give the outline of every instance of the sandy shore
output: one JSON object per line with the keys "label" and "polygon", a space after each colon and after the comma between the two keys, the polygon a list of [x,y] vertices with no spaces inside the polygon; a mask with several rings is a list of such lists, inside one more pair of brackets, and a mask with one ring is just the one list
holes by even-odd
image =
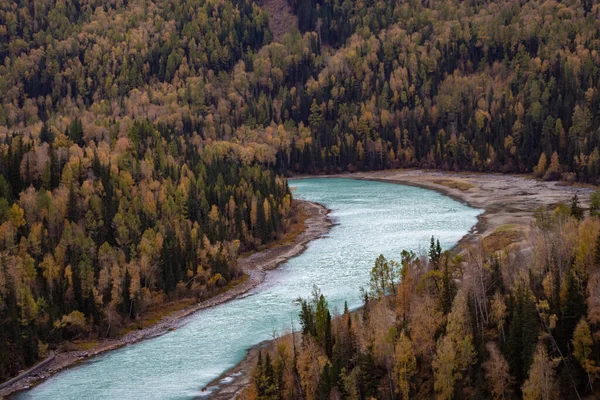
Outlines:
{"label": "sandy shore", "polygon": [[109,339],[100,341],[98,345],[87,351],[72,351],[57,353],[52,361],[29,376],[23,378],[11,385],[0,389],[0,399],[7,397],[12,393],[30,388],[63,369],[70,367],[90,357],[147,339],[159,336],[184,324],[187,318],[197,311],[218,305],[236,298],[246,293],[264,281],[267,271],[275,268],[280,264],[304,251],[309,242],[323,235],[328,231],[332,224],[327,215],[329,210],[319,204],[297,200],[298,206],[303,208],[308,215],[305,221],[306,229],[301,233],[289,244],[269,248],[238,260],[238,265],[248,277],[245,281],[235,286],[230,290],[202,302],[193,305],[164,317],[160,322],[147,328],[133,331],[117,339]]}
{"label": "sandy shore", "polygon": [[[517,246],[524,251],[523,243],[534,221],[534,211],[541,206],[554,206],[560,202],[569,203],[574,194],[578,194],[582,206],[586,207],[593,189],[579,186],[569,186],[559,182],[543,182],[524,176],[471,173],[452,173],[436,171],[408,170],[389,170],[385,171],[364,172],[350,174],[330,175],[322,177],[364,179],[415,186],[438,191],[472,207],[483,210],[478,223],[471,232],[463,237],[458,244],[456,250],[460,252],[470,245],[480,242],[490,250],[498,250],[506,245]],[[205,390],[211,399],[225,400],[238,398],[243,389],[251,383],[251,374],[259,349],[270,346],[270,342],[264,342],[251,348],[244,360],[207,386]]]}

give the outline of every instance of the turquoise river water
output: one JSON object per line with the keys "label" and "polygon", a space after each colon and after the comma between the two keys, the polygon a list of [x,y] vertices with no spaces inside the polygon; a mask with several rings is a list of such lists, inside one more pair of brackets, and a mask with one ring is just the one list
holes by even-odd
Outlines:
{"label": "turquoise river water", "polygon": [[473,209],[437,192],[413,187],[380,182],[344,179],[310,178],[290,181],[297,198],[318,202],[332,210],[331,216],[336,224],[326,236],[310,243],[306,251],[268,274],[266,280],[246,296],[192,315],[182,327],[159,337],[138,343],[94,358],[80,365],[57,374],[31,390],[20,393],[16,399],[188,399],[203,395],[200,389],[241,360],[249,347],[291,328],[291,321],[297,319],[298,308],[294,301],[300,296],[307,297],[315,284],[321,289],[334,309],[341,310],[346,299],[350,308],[361,306],[360,287],[368,284],[370,268],[378,254],[398,259],[401,250],[427,251],[431,235],[437,236],[445,249],[451,247],[476,224],[480,210]]}

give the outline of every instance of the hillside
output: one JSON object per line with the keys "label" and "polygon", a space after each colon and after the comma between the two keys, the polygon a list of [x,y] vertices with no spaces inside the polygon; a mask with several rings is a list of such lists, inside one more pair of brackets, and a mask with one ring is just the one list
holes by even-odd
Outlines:
{"label": "hillside", "polygon": [[374,262],[368,287],[364,288],[364,304],[358,311],[337,310],[317,288],[310,297],[299,301],[300,326],[290,326],[291,333],[254,347],[244,361],[208,387],[215,399],[431,399],[517,399],[536,400],[597,398],[600,355],[600,192],[591,193],[590,213],[584,212],[576,197],[567,206],[568,196],[579,196],[587,203],[590,189],[560,188],[551,183],[533,183],[527,179],[484,174],[448,174],[418,171],[386,171],[359,174],[362,179],[371,179],[436,188],[441,184],[447,193],[485,210],[475,231],[464,237],[456,248],[443,252],[434,237],[424,252],[402,251],[399,258],[387,259],[381,254]]}
{"label": "hillside", "polygon": [[[65,132],[70,121],[80,117],[84,129],[83,144],[126,134],[133,120],[142,118],[184,137],[197,133],[200,139],[264,145],[262,162],[288,172],[315,172],[415,166],[474,171],[534,172],[549,180],[567,173],[567,179],[595,182],[598,178],[598,63],[598,6],[593,2],[557,1],[497,2],[389,2],[291,1],[302,35],[293,32],[272,43],[267,14],[252,2],[172,1],[132,2],[103,5],[90,1],[68,7],[38,2],[4,3],[0,16],[2,69],[0,124],[4,135],[17,134],[38,139],[44,121],[54,133]],[[67,19],[78,23],[64,26]]]}

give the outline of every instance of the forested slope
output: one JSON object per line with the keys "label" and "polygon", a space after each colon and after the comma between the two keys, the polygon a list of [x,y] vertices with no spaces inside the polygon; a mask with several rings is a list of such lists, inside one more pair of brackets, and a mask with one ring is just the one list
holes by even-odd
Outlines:
{"label": "forested slope", "polygon": [[[159,123],[150,114],[132,110],[126,98],[156,98],[152,88],[178,79],[184,54],[188,54],[193,75],[226,70],[268,40],[267,19],[257,6],[249,2],[139,2],[135,3],[36,1],[0,4],[0,58],[6,61],[0,68],[1,115],[0,178],[0,380],[43,357],[48,348],[66,339],[114,336],[148,310],[169,301],[183,298],[206,299],[240,276],[236,261],[239,252],[255,250],[284,232],[292,215],[291,194],[285,180],[263,166],[275,156],[262,146],[210,141],[166,120]],[[121,110],[118,117],[102,120],[100,109]],[[181,123],[185,113],[178,111]]]}
{"label": "forested slope", "polygon": [[598,141],[600,95],[598,91],[600,22],[598,4],[588,1],[458,2],[301,0],[289,4],[297,12],[299,30],[274,43],[268,30],[268,16],[250,0],[18,0],[0,2],[0,297],[1,348],[0,377],[7,377],[44,354],[47,344],[92,332],[103,337],[150,305],[181,296],[206,296],[236,276],[235,259],[239,249],[252,249],[276,237],[290,217],[291,200],[286,180],[276,175],[414,166],[477,171],[532,172],[548,180],[561,178],[597,183],[600,173]]}
{"label": "forested slope", "polygon": [[[203,139],[265,144],[277,157],[275,162],[279,171],[312,172],[411,166],[514,172],[534,172],[551,180],[568,171],[568,178],[596,182],[599,174],[598,131],[598,63],[599,20],[597,3],[585,1],[470,2],[292,1],[302,33],[286,35],[280,43],[270,43],[267,16],[251,2],[165,1],[144,2],[135,0],[98,5],[93,2],[33,2],[3,3],[0,21],[2,66],[0,122],[4,132],[23,132],[38,137],[42,120],[63,133],[72,118],[80,117],[85,128],[84,142],[127,131],[132,119],[143,118],[186,136],[196,132]],[[69,19],[79,23],[66,26]]]}
{"label": "forested slope", "polygon": [[[280,340],[267,351],[262,352],[253,371],[252,384],[241,398],[248,399],[440,399],[506,399],[545,400],[597,398],[600,373],[600,222],[598,215],[600,196],[597,192],[594,211],[586,219],[575,201],[572,208],[561,203],[556,209],[539,208],[531,235],[518,246],[506,246],[495,252],[486,246],[486,241],[463,249],[462,253],[443,252],[433,238],[427,256],[404,251],[399,260],[388,260],[379,255],[372,269],[370,287],[366,288],[364,308],[354,314],[346,310],[334,319],[326,299],[317,289],[311,298],[300,300],[301,330]],[[521,245],[530,250],[529,257],[523,255]]]}

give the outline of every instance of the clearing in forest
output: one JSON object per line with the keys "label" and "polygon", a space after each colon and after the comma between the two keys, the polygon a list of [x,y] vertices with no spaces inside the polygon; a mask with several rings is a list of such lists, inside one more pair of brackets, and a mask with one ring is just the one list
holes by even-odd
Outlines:
{"label": "clearing in forest", "polygon": [[259,3],[262,9],[268,13],[269,17],[269,28],[273,34],[273,40],[279,43],[283,35],[297,28],[297,18],[287,0],[261,0]]}

